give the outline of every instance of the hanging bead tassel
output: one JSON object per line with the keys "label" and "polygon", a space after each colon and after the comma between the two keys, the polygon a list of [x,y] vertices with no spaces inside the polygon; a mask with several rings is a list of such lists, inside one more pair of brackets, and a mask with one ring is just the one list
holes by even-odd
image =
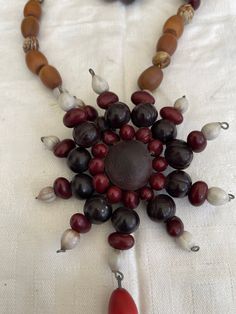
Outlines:
{"label": "hanging bead tassel", "polygon": [[100,94],[109,90],[109,86],[106,80],[105,80],[101,77],[95,74],[95,72],[91,69],[89,69],[89,71],[92,76],[92,89],[93,89],[95,93]]}

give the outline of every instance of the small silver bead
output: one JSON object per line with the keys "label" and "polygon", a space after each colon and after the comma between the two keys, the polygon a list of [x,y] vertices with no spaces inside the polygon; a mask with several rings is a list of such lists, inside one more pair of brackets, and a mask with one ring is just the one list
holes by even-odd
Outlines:
{"label": "small silver bead", "polygon": [[39,43],[37,38],[33,36],[31,37],[29,37],[25,38],[23,45],[23,49],[26,54],[29,51],[34,50],[38,50],[39,48]]}

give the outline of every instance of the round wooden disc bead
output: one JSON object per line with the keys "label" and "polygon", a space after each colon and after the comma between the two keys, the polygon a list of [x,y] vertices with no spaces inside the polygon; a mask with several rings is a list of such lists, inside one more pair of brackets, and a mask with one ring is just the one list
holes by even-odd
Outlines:
{"label": "round wooden disc bead", "polygon": [[160,38],[157,44],[156,51],[163,51],[167,52],[170,56],[173,55],[177,48],[178,43],[177,40],[176,36],[170,33],[164,33]]}
{"label": "round wooden disc bead", "polygon": [[171,60],[170,56],[167,52],[163,51],[157,51],[155,55],[152,60],[153,64],[154,65],[160,67],[161,69],[166,67],[170,64]]}
{"label": "round wooden disc bead", "polygon": [[140,76],[138,80],[138,84],[141,90],[145,89],[151,91],[155,90],[161,83],[163,79],[163,73],[161,69],[159,67],[155,66],[150,66],[152,67],[147,68]]}
{"label": "round wooden disc bead", "polygon": [[24,18],[21,25],[21,30],[22,34],[26,39],[26,37],[37,36],[39,32],[39,23],[37,19],[33,16],[29,16]]}
{"label": "round wooden disc bead", "polygon": [[41,80],[45,86],[51,89],[54,89],[62,84],[62,80],[60,75],[56,68],[53,68],[55,67],[48,65],[44,65],[46,66],[42,67],[39,73],[39,76]]}
{"label": "round wooden disc bead", "polygon": [[41,68],[46,65],[48,64],[47,58],[40,52],[36,50],[30,50],[26,55],[26,63],[30,71],[36,74],[38,74]]}
{"label": "round wooden disc bead", "polygon": [[34,16],[35,18],[40,19],[42,12],[41,6],[39,2],[35,0],[31,0],[27,2],[24,8],[24,16],[26,17],[30,16]]}
{"label": "round wooden disc bead", "polygon": [[180,38],[184,30],[184,21],[182,17],[178,15],[174,15],[168,19],[164,25],[163,29],[163,33],[170,33],[174,35],[178,38]]}

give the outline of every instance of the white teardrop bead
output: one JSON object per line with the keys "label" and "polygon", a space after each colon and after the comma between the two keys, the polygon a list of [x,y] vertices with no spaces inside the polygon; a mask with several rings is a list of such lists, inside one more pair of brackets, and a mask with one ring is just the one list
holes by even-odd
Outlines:
{"label": "white teardrop bead", "polygon": [[55,195],[53,187],[46,187],[44,188],[40,191],[38,196],[35,198],[38,200],[43,201],[48,203],[52,202],[56,199],[56,195]]}
{"label": "white teardrop bead", "polygon": [[55,145],[57,145],[60,141],[60,139],[58,137],[54,136],[44,136],[46,137],[41,137],[41,141],[42,141],[46,148],[52,151],[54,149]]}
{"label": "white teardrop bead", "polygon": [[111,250],[110,250],[108,259],[108,263],[110,268],[112,272],[120,271],[121,263],[121,252],[118,250],[113,249]]}
{"label": "white teardrop bead", "polygon": [[62,110],[67,111],[68,111],[73,108],[76,107],[76,101],[75,97],[71,95],[67,92],[64,92],[59,95],[58,100],[59,106],[60,106]]}
{"label": "white teardrop bead", "polygon": [[59,86],[61,87],[58,87],[54,89],[53,90],[52,92],[55,98],[58,99],[58,98],[62,92],[68,92],[63,86]]}
{"label": "white teardrop bead", "polygon": [[75,98],[75,107],[81,107],[85,106],[85,104],[81,99],[77,98]]}
{"label": "white teardrop bead", "polygon": [[221,124],[218,122],[212,122],[214,123],[209,123],[204,126],[203,126],[202,130],[201,130],[207,140],[212,140],[218,137],[221,131]]}
{"label": "white teardrop bead", "polygon": [[57,253],[66,252],[64,251],[71,250],[76,247],[78,243],[80,238],[80,234],[77,232],[71,229],[67,229],[62,235],[61,240],[61,249],[57,251]]}
{"label": "white teardrop bead", "polygon": [[176,100],[176,102],[174,104],[174,108],[179,111],[179,112],[184,113],[188,110],[189,105],[188,98],[187,100],[186,96],[184,96]]}
{"label": "white teardrop bead", "polygon": [[176,241],[180,247],[188,251],[192,251],[195,252],[199,251],[200,248],[193,239],[193,238],[192,234],[187,231],[184,231],[182,235],[180,237],[176,238]]}
{"label": "white teardrop bead", "polygon": [[93,89],[95,93],[100,94],[104,92],[109,90],[109,86],[106,80],[105,80],[101,77],[95,74],[95,73],[91,68],[89,71],[92,76],[92,89]]}
{"label": "white teardrop bead", "polygon": [[208,202],[213,205],[218,206],[223,205],[229,202],[230,201],[230,197],[228,193],[227,193],[222,189],[218,187],[212,187],[208,189],[207,198]]}

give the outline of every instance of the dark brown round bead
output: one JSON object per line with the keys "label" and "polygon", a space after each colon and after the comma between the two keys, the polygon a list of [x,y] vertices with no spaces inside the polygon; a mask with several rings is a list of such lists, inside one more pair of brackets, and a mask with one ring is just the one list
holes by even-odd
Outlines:
{"label": "dark brown round bead", "polygon": [[87,113],[83,110],[79,108],[73,108],[67,112],[66,113],[64,116],[63,121],[64,125],[69,128],[72,128],[86,121],[87,119]]}
{"label": "dark brown round bead", "polygon": [[176,138],[177,134],[177,130],[175,124],[165,119],[161,119],[161,120],[156,121],[153,125],[151,129],[152,131],[153,138],[161,141],[164,143],[166,143]]}
{"label": "dark brown round bead", "polygon": [[179,140],[174,140],[168,143],[165,152],[165,157],[167,161],[170,166],[176,169],[184,169],[188,167],[191,163],[193,158],[193,153],[191,149],[187,144],[185,141]]}
{"label": "dark brown round bead", "polygon": [[98,127],[92,122],[86,121],[88,122],[83,122],[83,123],[75,127],[73,132],[73,136],[75,141],[77,145],[84,147],[90,147],[97,143],[99,141],[100,137],[100,133]]}
{"label": "dark brown round bead", "polygon": [[104,109],[108,109],[112,104],[118,102],[119,100],[118,96],[114,93],[109,91],[105,91],[98,96],[97,100],[97,104],[100,108]]}
{"label": "dark brown round bead", "polygon": [[124,207],[118,207],[113,213],[111,219],[113,226],[117,232],[122,233],[129,234],[135,232],[139,226],[140,222],[140,219],[136,211],[132,210],[133,209],[128,209]]}
{"label": "dark brown round bead", "polygon": [[193,184],[189,192],[188,197],[191,204],[195,206],[199,206],[203,204],[207,198],[208,186],[205,182],[201,181],[198,181]]}
{"label": "dark brown round bead", "polygon": [[184,197],[188,194],[190,190],[192,185],[192,181],[190,177],[186,172],[178,170],[171,172],[166,178],[166,190],[168,193],[169,194],[174,197],[180,197],[178,198]]}
{"label": "dark brown round bead", "polygon": [[108,238],[108,241],[111,247],[115,248],[113,249],[123,250],[127,250],[133,247],[135,242],[134,238],[132,235],[128,234],[125,234],[116,232],[111,234],[110,234]]}
{"label": "dark brown round bead", "polygon": [[174,201],[170,196],[162,194],[158,194],[160,195],[155,196],[155,198],[148,203],[147,209],[147,213],[150,218],[154,221],[165,221],[171,218],[175,215],[176,210],[176,206]]}
{"label": "dark brown round bead", "polygon": [[188,135],[187,142],[188,144],[194,152],[198,153],[203,151],[205,149],[207,145],[207,141],[203,133],[199,131],[193,131]]}
{"label": "dark brown round bead", "polygon": [[182,235],[184,231],[184,225],[182,221],[179,217],[175,216],[167,220],[166,224],[166,228],[169,235],[173,237],[178,237]]}

